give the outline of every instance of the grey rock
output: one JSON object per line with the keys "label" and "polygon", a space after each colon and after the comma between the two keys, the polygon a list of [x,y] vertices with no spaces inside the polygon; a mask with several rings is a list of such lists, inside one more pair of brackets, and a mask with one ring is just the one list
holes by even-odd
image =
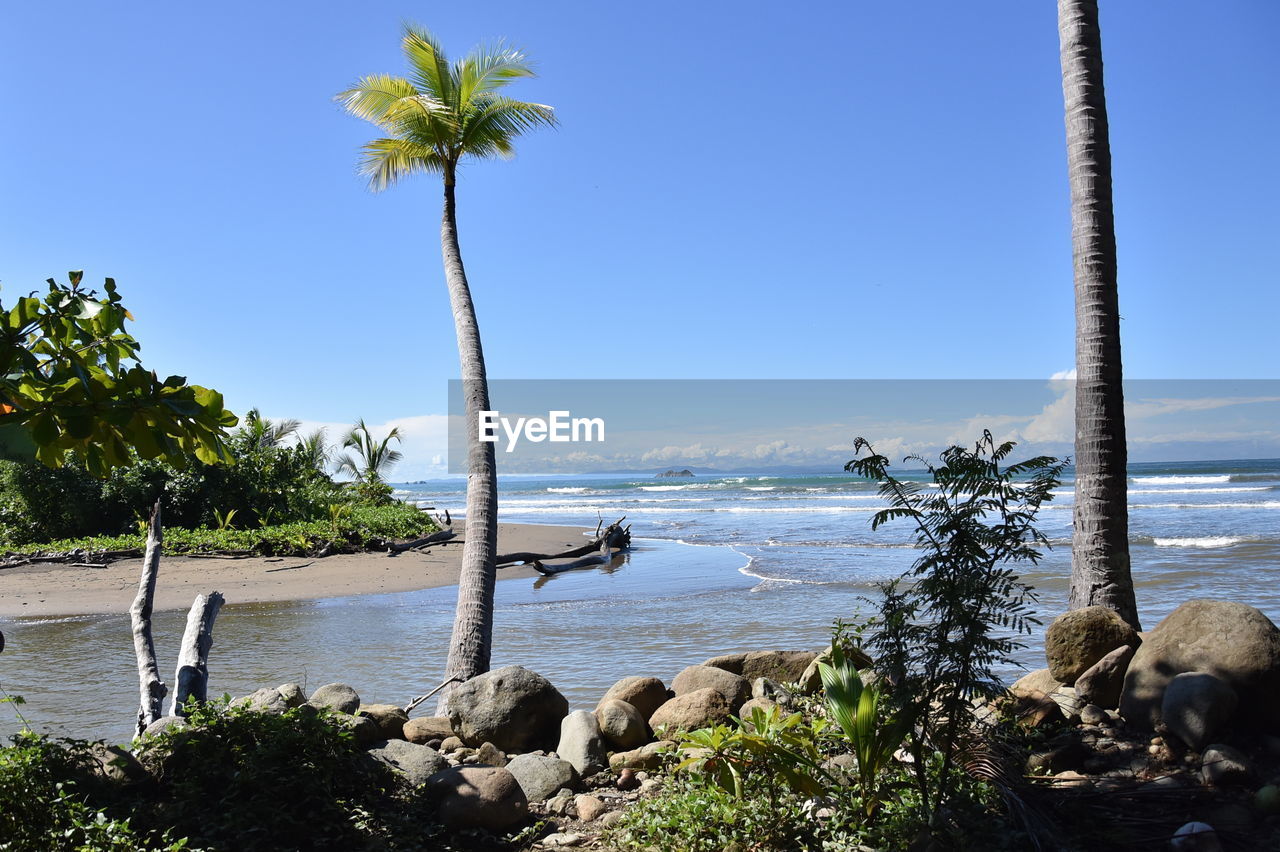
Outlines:
{"label": "grey rock", "polygon": [[399,739],[378,741],[368,752],[371,757],[393,768],[401,776],[410,787],[416,787],[426,782],[429,778],[447,767],[447,761],[435,750],[427,746],[415,744]]}
{"label": "grey rock", "polygon": [[568,701],[547,679],[521,666],[507,666],[480,675],[458,686],[449,698],[448,713],[452,728],[465,743],[476,747],[487,740],[505,752],[516,753],[538,748],[552,748],[557,739],[561,721],[568,712]]}
{"label": "grey rock", "polygon": [[476,750],[475,757],[479,763],[490,766],[503,767],[507,765],[508,761],[507,755],[491,743],[485,742]]}
{"label": "grey rock", "polygon": [[571,814],[574,802],[574,798],[571,791],[565,791],[554,796],[546,800],[545,808],[548,814],[562,815],[562,816]]}
{"label": "grey rock", "polygon": [[469,766],[446,769],[427,779],[427,787],[438,803],[436,816],[447,828],[455,829],[482,828],[498,834],[521,823],[528,816],[528,801],[516,778],[508,769],[483,766]]}
{"label": "grey rock", "polygon": [[1203,751],[1201,772],[1204,782],[1213,786],[1227,786],[1246,783],[1253,778],[1253,772],[1247,757],[1236,748],[1224,744],[1211,744]]}
{"label": "grey rock", "polygon": [[109,781],[126,784],[145,780],[149,776],[142,764],[134,754],[121,746],[97,742],[90,747],[90,755],[93,760],[91,768],[95,774]]}
{"label": "grey rock", "polygon": [[1255,607],[1229,601],[1195,600],[1180,605],[1151,631],[1136,652],[1126,674],[1119,710],[1130,725],[1149,727],[1159,724],[1165,688],[1177,674],[1196,671],[1211,673],[1231,686],[1237,693],[1241,718],[1274,729],[1280,726],[1280,630]]}
{"label": "grey rock", "polygon": [[1141,641],[1136,631],[1113,610],[1102,606],[1090,606],[1070,611],[1056,618],[1045,631],[1045,652],[1051,674],[1057,680],[1068,685],[1074,684],[1077,678],[1111,651],[1126,645],[1138,646]]}
{"label": "grey rock", "polygon": [[350,731],[353,735],[357,744],[366,747],[383,739],[382,735],[377,726],[371,718],[355,716],[351,714],[335,712],[328,717],[331,724],[338,726]]}
{"label": "grey rock", "polygon": [[601,700],[600,705],[614,699],[624,701],[634,706],[645,720],[672,696],[659,678],[634,676],[624,678],[615,683],[605,694]]}
{"label": "grey rock", "polygon": [[548,848],[567,848],[580,846],[584,839],[583,835],[571,832],[554,832],[542,838],[540,842],[543,847]]}
{"label": "grey rock", "polygon": [[721,693],[730,706],[730,712],[735,712],[750,696],[750,683],[741,676],[713,666],[689,666],[680,672],[672,682],[672,689],[677,698],[704,689],[715,689]]}
{"label": "grey rock", "polygon": [[551,757],[529,754],[521,754],[510,759],[506,768],[516,779],[529,802],[541,802],[553,796],[558,790],[575,786],[577,782],[577,774],[572,765],[566,761]]}
{"label": "grey rock", "polygon": [[319,708],[325,708],[338,712],[353,714],[357,711],[360,705],[360,697],[352,687],[341,683],[330,683],[318,688],[309,699],[309,703]]}
{"label": "grey rock", "polygon": [[1202,750],[1232,718],[1237,708],[1238,698],[1234,690],[1220,678],[1204,672],[1185,672],[1174,677],[1166,687],[1161,707],[1161,716],[1168,731],[1196,750]]}
{"label": "grey rock", "polygon": [[161,733],[171,729],[178,729],[186,727],[189,724],[185,718],[176,716],[162,716],[147,726],[143,733],[144,736],[149,736]]}
{"label": "grey rock", "polygon": [[1136,650],[1136,646],[1124,645],[1108,653],[1079,676],[1074,684],[1077,694],[1082,700],[1107,709],[1114,709],[1119,705],[1125,674]]}
{"label": "grey rock", "polygon": [[583,709],[570,713],[561,720],[559,743],[556,750],[560,758],[572,764],[580,776],[592,775],[608,766],[608,755],[605,742],[594,714]]}
{"label": "grey rock", "polygon": [[620,750],[627,750],[639,747],[649,739],[649,730],[645,719],[635,707],[628,702],[617,699],[610,699],[599,704],[594,713],[601,733],[607,742]]}
{"label": "grey rock", "polygon": [[296,683],[288,683],[280,685],[276,688],[289,708],[294,708],[307,703],[307,698],[301,686]]}
{"label": "grey rock", "polygon": [[274,715],[281,715],[290,708],[286,700],[276,688],[263,688],[232,702],[232,706],[245,706],[256,712]]}
{"label": "grey rock", "polygon": [[795,694],[776,681],[766,677],[759,677],[752,681],[751,699],[756,700],[762,700],[786,707],[792,706],[795,701]]}
{"label": "grey rock", "polygon": [[762,677],[784,682],[797,682],[811,663],[817,658],[818,654],[811,651],[778,651],[758,651],[718,656],[705,661],[702,665],[719,668],[742,677],[749,682]]}
{"label": "grey rock", "polygon": [[1080,716],[1081,723],[1085,725],[1099,725],[1110,722],[1105,709],[1095,704],[1087,704],[1081,709]]}
{"label": "grey rock", "polygon": [[458,736],[450,736],[443,739],[441,746],[441,750],[445,752],[454,752],[466,747],[464,742]]}

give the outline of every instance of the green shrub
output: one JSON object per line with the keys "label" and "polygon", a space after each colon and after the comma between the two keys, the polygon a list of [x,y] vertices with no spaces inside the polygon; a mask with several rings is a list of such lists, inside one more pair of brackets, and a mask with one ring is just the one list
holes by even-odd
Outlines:
{"label": "green shrub", "polygon": [[91,800],[92,785],[88,744],[75,741],[56,742],[25,730],[13,737],[11,746],[0,749],[0,850],[43,852],[92,850],[185,849],[185,842],[171,842],[167,833],[152,835],[134,829],[128,816],[113,816]]}
{"label": "green shrub", "polygon": [[198,845],[215,849],[251,850],[363,848],[371,840],[366,815],[389,799],[393,782],[388,770],[366,758],[350,732],[331,723],[311,707],[299,707],[277,716],[215,702],[193,710],[187,728],[171,729],[149,739],[141,750],[142,759],[157,778],[155,797],[139,810],[138,822],[155,829],[168,828]]}

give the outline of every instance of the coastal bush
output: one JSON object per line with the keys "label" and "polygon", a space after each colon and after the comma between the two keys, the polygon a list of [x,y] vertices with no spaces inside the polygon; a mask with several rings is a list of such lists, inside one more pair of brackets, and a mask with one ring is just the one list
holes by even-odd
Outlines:
{"label": "coastal bush", "polygon": [[956,445],[942,452],[939,465],[916,456],[932,478],[932,488],[898,480],[888,472],[889,461],[862,438],[855,439],[855,450],[869,455],[848,462],[846,469],[880,482],[879,493],[890,505],[872,517],[872,529],[892,520],[905,518],[915,523],[915,544],[923,553],[902,577],[882,587],[877,616],[862,628],[879,673],[893,686],[885,695],[890,716],[913,721],[909,742],[922,815],[930,829],[940,830],[964,772],[956,772],[970,741],[974,723],[974,699],[993,698],[1005,691],[995,670],[1012,664],[1012,655],[1023,646],[1019,638],[1039,622],[1030,615],[1035,591],[1019,579],[1012,566],[1037,563],[1048,541],[1034,526],[1041,505],[1050,500],[1066,462],[1043,456],[1005,465],[1015,446],[1011,441],[997,445],[989,431],[970,450]]}
{"label": "coastal bush", "polygon": [[197,707],[189,717],[189,727],[168,730],[145,741],[139,753],[156,780],[153,794],[133,803],[138,824],[157,830],[167,829],[190,840],[193,845],[211,849],[246,850],[293,848],[366,848],[376,828],[368,816],[388,807],[393,783],[388,769],[367,758],[351,732],[328,721],[325,715],[306,705],[278,715],[229,706],[224,700]]}
{"label": "coastal bush", "polygon": [[734,726],[718,725],[689,732],[683,736],[679,749],[685,756],[675,769],[692,772],[737,798],[745,796],[746,779],[753,774],[771,780],[762,787],[772,801],[785,791],[813,795],[821,794],[828,779],[821,767],[822,755],[816,745],[826,724],[820,718],[806,724],[799,713],[783,716],[779,708],[754,707],[750,718],[739,720]]}
{"label": "coastal bush", "polygon": [[185,849],[185,843],[171,841],[169,833],[161,832],[154,837],[134,829],[127,814],[112,816],[98,803],[91,802],[93,787],[89,767],[89,744],[77,741],[57,742],[25,730],[13,737],[11,746],[0,748],[0,849],[39,852],[92,850]]}
{"label": "coastal bush", "polygon": [[[435,531],[437,527],[427,514],[407,504],[396,502],[389,505],[375,506],[354,504],[343,507],[348,510],[322,520],[280,524],[248,529],[189,529],[165,527],[164,546],[168,553],[241,551],[269,555],[312,555],[326,547],[339,553],[369,549],[380,541],[421,537]],[[135,549],[144,546],[145,538],[139,531],[118,535],[60,539],[36,544],[8,545],[12,553],[64,553],[72,551],[95,553]]]}

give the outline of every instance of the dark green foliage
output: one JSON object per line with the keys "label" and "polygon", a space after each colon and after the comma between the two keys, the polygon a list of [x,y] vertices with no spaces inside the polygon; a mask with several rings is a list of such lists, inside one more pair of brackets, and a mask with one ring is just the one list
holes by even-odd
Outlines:
{"label": "dark green foliage", "polygon": [[162,458],[178,467],[194,459],[210,464],[226,460],[225,433],[238,419],[224,408],[221,393],[188,383],[184,377],[170,376],[162,381],[139,363],[139,344],[124,328],[131,315],[122,303],[113,280],[107,277],[102,295],[81,286],[82,272],[72,271],[69,286],[48,279],[49,291],[42,297],[32,293],[0,306],[0,452],[7,457],[33,458],[53,468],[62,465],[69,451],[77,452],[88,469],[98,476],[137,457]]}
{"label": "dark green foliage", "polygon": [[[867,644],[880,673],[894,685],[887,695],[893,716],[914,721],[917,731],[911,738],[922,810],[936,829],[939,815],[955,789],[953,768],[973,720],[973,699],[997,696],[1004,690],[995,673],[1022,645],[1018,637],[1038,622],[1030,615],[1035,592],[1014,573],[1015,564],[1037,562],[1048,540],[1033,526],[1041,504],[1050,500],[1065,462],[1043,456],[1002,466],[1014,448],[1012,442],[997,445],[988,431],[972,450],[954,446],[943,452],[939,466],[913,456],[925,465],[936,487],[901,481],[888,474],[888,458],[878,455],[862,437],[854,445],[870,455],[849,462],[846,469],[880,482],[880,493],[891,506],[872,517],[873,528],[893,519],[906,518],[916,525],[915,543],[924,553],[903,577],[883,587],[878,618],[872,622]],[[929,774],[930,755],[936,752],[942,762],[937,774]]]}
{"label": "dark green foliage", "polygon": [[[424,516],[392,498],[392,488],[381,481],[362,481],[348,485],[336,484],[319,466],[325,459],[307,439],[293,446],[280,445],[291,424],[273,424],[253,412],[246,417],[246,425],[231,435],[226,445],[234,464],[209,466],[195,459],[179,469],[163,461],[135,458],[130,466],[114,468],[103,478],[94,477],[73,454],[58,469],[31,462],[0,461],[0,548],[28,550],[64,550],[81,546],[91,550],[123,549],[138,546],[137,526],[158,498],[162,501],[168,549],[256,550],[267,554],[306,553],[331,540],[340,549],[361,548],[371,539],[417,536],[434,528]],[[350,506],[352,516],[335,519],[333,506]],[[115,543],[77,543],[89,538],[112,539]]]}
{"label": "dark green foliage", "polygon": [[359,812],[375,806],[390,795],[392,780],[388,770],[366,758],[350,732],[332,724],[310,707],[297,708],[278,716],[214,703],[196,709],[190,717],[192,727],[167,731],[146,744],[141,755],[157,780],[154,797],[137,811],[139,823],[155,827],[170,827],[174,834],[190,838],[192,845],[216,849],[257,850],[366,847],[371,837],[359,825]]}
{"label": "dark green foliage", "polygon": [[87,850],[184,849],[186,844],[171,843],[163,832],[153,839],[134,829],[127,813],[110,815],[100,802],[91,801],[100,790],[91,774],[88,744],[76,741],[55,742],[27,731],[14,735],[11,747],[0,748],[0,849],[27,852],[53,852]]}
{"label": "dark green foliage", "polygon": [[[406,504],[397,502],[386,506],[341,504],[344,511],[323,520],[297,522],[247,529],[201,529],[165,528],[165,550],[170,553],[201,552],[251,551],[264,555],[313,555],[326,545],[339,552],[350,552],[368,549],[381,540],[417,538],[435,531],[436,526],[426,514]],[[114,536],[94,536],[9,547],[13,553],[63,553],[78,549],[91,553],[141,548],[145,539],[139,532]]]}

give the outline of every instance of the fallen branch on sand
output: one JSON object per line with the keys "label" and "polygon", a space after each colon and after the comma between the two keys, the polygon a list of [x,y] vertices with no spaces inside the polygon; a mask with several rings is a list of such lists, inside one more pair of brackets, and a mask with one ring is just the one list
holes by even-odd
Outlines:
{"label": "fallen branch on sand", "polygon": [[[502,555],[497,558],[498,567],[511,564],[526,564],[543,574],[547,575],[609,563],[617,553],[629,549],[631,538],[629,525],[622,527],[625,516],[601,531],[597,526],[597,537],[588,544],[556,554],[540,554],[526,552]],[[568,563],[546,564],[552,560],[572,559]]]}

